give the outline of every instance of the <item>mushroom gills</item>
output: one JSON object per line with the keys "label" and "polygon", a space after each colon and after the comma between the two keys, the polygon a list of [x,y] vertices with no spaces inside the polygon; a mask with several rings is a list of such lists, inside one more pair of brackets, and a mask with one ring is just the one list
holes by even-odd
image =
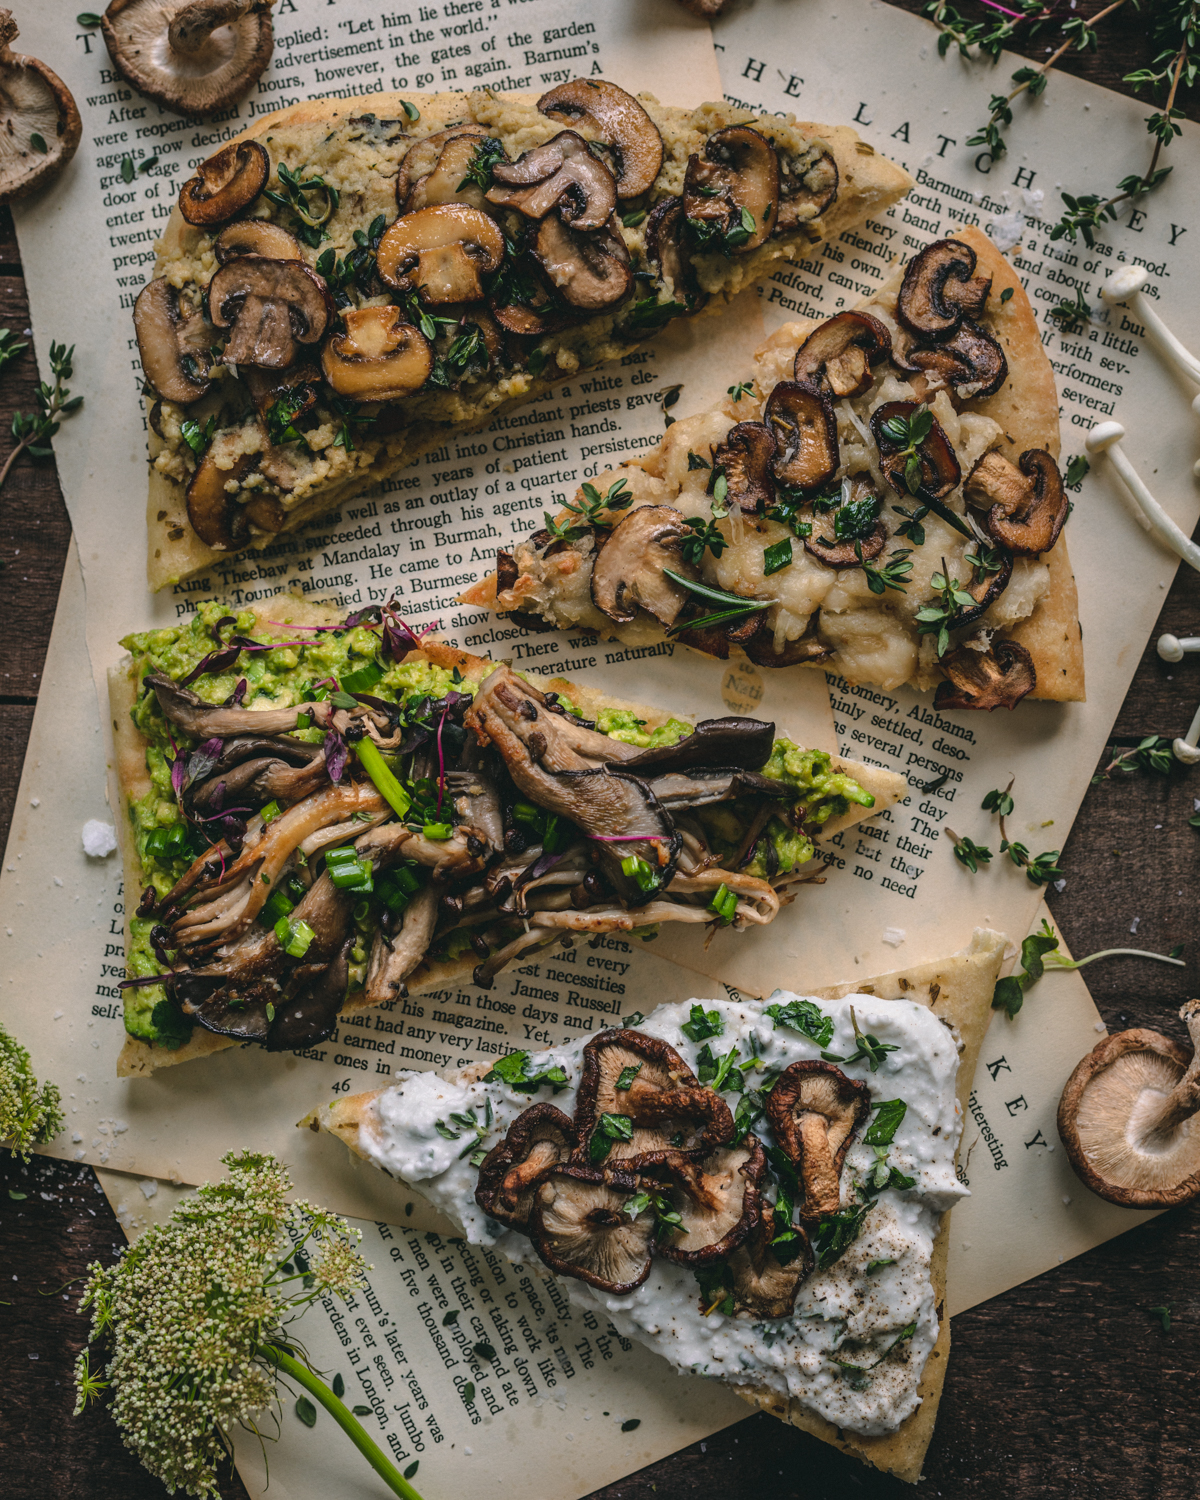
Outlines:
{"label": "mushroom gills", "polygon": [[[196,227],[209,228],[225,223],[256,199],[265,187],[271,171],[270,159],[264,147],[255,141],[233,142],[199,165],[196,176],[186,181],[178,197],[180,212],[186,221]],[[275,241],[287,231],[279,230],[270,240]],[[143,5],[152,0],[142,0]]]}
{"label": "mushroom gills", "polygon": [[414,895],[403,913],[402,927],[398,934],[385,935],[382,929],[377,933],[373,943],[367,973],[365,990],[367,1003],[376,1006],[391,1002],[406,993],[405,981],[424,959],[431,943],[438,916],[439,894],[434,885],[428,885]]}
{"label": "mushroom gills", "polygon": [[[273,49],[271,7],[256,0],[121,0],[111,0],[100,22],[105,44],[118,71],[134,87],[163,106],[189,116],[205,118],[232,105],[246,95],[270,62]],[[241,142],[228,149],[242,149],[250,143]]]}
{"label": "mushroom gills", "polygon": [[480,1166],[475,1200],[489,1217],[507,1226],[524,1232],[528,1230],[538,1186],[551,1168],[566,1162],[576,1145],[576,1133],[572,1121],[552,1103],[542,1101],[523,1111],[513,1122],[502,1141],[492,1148]]}
{"label": "mushroom gills", "polygon": [[720,1147],[700,1163],[690,1164],[687,1170],[677,1169],[665,1186],[665,1195],[682,1220],[682,1228],[666,1233],[657,1246],[659,1254],[672,1262],[694,1266],[727,1259],[757,1228],[762,1211],[761,1185],[767,1164],[762,1144],[751,1134],[740,1145]]}
{"label": "mushroom gills", "polygon": [[82,120],[71,93],[58,75],[38,59],[12,50],[19,31],[10,9],[0,10],[0,92],[4,106],[4,128],[0,133],[0,203],[6,204],[24,197],[57,176],[76,153],[82,134]]}
{"label": "mushroom gills", "polygon": [[802,490],[813,490],[829,482],[836,473],[840,460],[836,418],[829,398],[811,387],[794,381],[781,381],[773,389],[764,407],[764,421],[776,441],[776,455],[771,466],[774,476],[779,483]]}
{"label": "mushroom gills", "polygon": [[994,639],[989,650],[981,652],[969,647],[962,647],[943,658],[939,664],[947,680],[939,683],[934,700],[935,709],[994,710],[1001,707],[1012,709],[1037,686],[1037,673],[1031,654],[1017,642],[1005,639]]}
{"label": "mushroom gills", "polygon": [[857,1131],[870,1112],[870,1094],[866,1084],[849,1078],[832,1063],[804,1060],[790,1065],[780,1076],[767,1099],[767,1116],[781,1148],[795,1165],[805,1194],[800,1217],[810,1221],[839,1212],[841,1200],[840,1176],[845,1157]]}
{"label": "mushroom gills", "polygon": [[578,230],[600,229],[615,211],[617,199],[616,182],[608,168],[592,154],[585,140],[574,131],[563,131],[547,142],[524,153],[515,163],[498,163],[493,169],[493,185],[485,195],[492,204],[513,207],[530,219],[541,220],[554,209]]}
{"label": "mushroom gills", "polygon": [[208,372],[213,334],[202,313],[181,307],[178,291],[163,277],[148,282],[139,294],[134,306],[134,324],[143,373],[160,397],[180,405],[187,405],[203,397],[212,387]]}
{"label": "mushroom gills", "polygon": [[792,1225],[794,1240],[787,1242],[792,1254],[786,1263],[781,1262],[771,1242],[775,1235],[773,1216],[764,1211],[755,1232],[730,1256],[729,1267],[732,1274],[735,1316],[755,1320],[788,1318],[792,1316],[798,1287],[814,1267],[815,1260],[807,1234],[802,1226]]}
{"label": "mushroom gills", "polygon": [[208,289],[209,314],[215,328],[232,330],[223,354],[225,364],[262,366],[269,369],[284,369],[298,358],[298,345],[317,343],[324,334],[333,308],[324,280],[302,262],[246,255],[232,259],[213,276]]}
{"label": "mushroom gills", "polygon": [[774,230],[779,205],[780,185],[779,159],[773,146],[757,131],[746,126],[730,126],[707,137],[703,159],[694,154],[688,160],[683,193],[686,218],[700,249],[717,237],[721,248],[743,254],[761,245]]}
{"label": "mushroom gills", "polygon": [[632,622],[643,609],[668,629],[675,623],[689,597],[687,590],[666,575],[666,569],[688,578],[699,578],[698,568],[684,560],[681,544],[692,535],[681,512],[667,505],[638,506],[604,536],[592,569],[591,596],[596,608],[620,625]]}
{"label": "mushroom gills", "polygon": [[632,1216],[625,1207],[634,1190],[620,1190],[605,1183],[601,1174],[586,1169],[560,1166],[552,1169],[538,1187],[530,1223],[530,1236],[535,1249],[550,1271],[585,1281],[600,1290],[617,1295],[630,1292],[645,1281],[652,1268],[656,1222],[654,1213],[644,1209]]}
{"label": "mushroom gills", "polygon": [[556,216],[549,215],[539,224],[533,243],[532,252],[561,296],[572,306],[593,311],[610,306],[627,296],[634,282],[629,253],[620,235],[608,226],[588,232],[579,231]]}

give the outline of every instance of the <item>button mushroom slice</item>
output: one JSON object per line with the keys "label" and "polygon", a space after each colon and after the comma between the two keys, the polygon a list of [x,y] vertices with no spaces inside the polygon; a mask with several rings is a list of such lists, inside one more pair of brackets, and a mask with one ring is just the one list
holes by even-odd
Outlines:
{"label": "button mushroom slice", "polygon": [[319,342],[334,309],[324,280],[302,262],[247,255],[235,258],[215,273],[208,287],[209,314],[215,328],[233,330],[222,356],[226,364],[259,366],[270,369],[284,369],[298,360],[299,345]]}
{"label": "button mushroom slice", "polygon": [[785,1264],[781,1263],[771,1243],[775,1233],[772,1213],[764,1211],[756,1229],[745,1243],[734,1252],[728,1262],[733,1275],[734,1315],[755,1320],[788,1318],[792,1316],[797,1291],[801,1283],[813,1269],[815,1260],[807,1234],[802,1226],[794,1224],[792,1229],[797,1238],[787,1243],[797,1253]]}
{"label": "button mushroom slice", "polygon": [[564,131],[547,142],[528,151],[513,163],[497,163],[492,172],[494,185],[485,193],[489,203],[515,208],[529,219],[540,220],[556,208],[560,216],[579,230],[597,229],[606,224],[617,206],[616,181],[606,165],[593,154],[582,137],[572,131]]}
{"label": "button mushroom slice", "polygon": [[468,175],[479,150],[484,147],[499,160],[507,160],[502,144],[486,127],[462,124],[436,133],[413,145],[400,165],[396,186],[397,203],[402,213],[407,214],[432,206],[457,203],[483,212],[488,207],[483,188]]}
{"label": "button mushroom slice", "polygon": [[207,703],[189,689],[182,687],[163,673],[150,673],[143,680],[143,689],[153,691],[165,717],[186,734],[200,741],[243,734],[264,735],[287,732],[296,729],[296,707],[262,710],[215,706]]}
{"label": "button mushroom slice", "polygon": [[668,197],[659,200],[649,214],[643,230],[648,263],[657,269],[660,281],[670,285],[672,299],[689,310],[695,310],[707,300],[698,283],[686,239],[686,218],[682,197]]}
{"label": "button mushroom slice", "polygon": [[514,275],[498,277],[488,298],[488,306],[497,323],[508,332],[527,337],[536,337],[561,330],[583,319],[583,313],[562,303],[551,288],[540,266],[531,254],[521,254],[513,265]]}
{"label": "button mushroom slice", "polygon": [[[964,534],[971,535],[960,517],[941,503],[961,482],[961,470],[952,446],[936,417],[931,417],[931,429],[916,449],[921,471],[917,497],[943,518]],[[918,402],[888,402],[877,407],[870,417],[870,427],[880,453],[880,466],[896,493],[905,497],[911,493],[906,482],[905,445],[898,442],[886,430],[887,424],[897,419],[906,421],[922,408]]]}
{"label": "button mushroom slice", "polygon": [[[477,124],[462,122],[413,142],[400,163],[397,175],[395,191],[397,204],[402,213],[407,211],[409,199],[418,183],[428,178],[438,167],[447,146],[453,142],[459,142],[465,151],[465,162],[457,151],[454,158],[462,163],[457,175],[461,180],[478,144],[490,136],[490,128]],[[410,205],[414,208],[429,206],[427,202]]]}
{"label": "button mushroom slice", "polygon": [[334,334],[322,349],[322,367],[328,383],[339,394],[363,402],[395,400],[414,393],[426,383],[434,365],[431,345],[416,327],[406,321],[398,306],[373,306],[343,311],[344,331]]}
{"label": "button mushroom slice", "polygon": [[711,494],[718,472],[723,473],[727,482],[727,501],[749,514],[763,514],[775,499],[775,486],[771,467],[777,451],[776,441],[771,429],[761,422],[740,422],[730,429],[722,443],[713,450],[709,489]]}
{"label": "button mushroom slice", "polygon": [[626,297],[634,284],[629,253],[620,235],[609,226],[587,232],[579,231],[556,216],[548,215],[538,226],[531,251],[562,298],[573,306],[591,311],[608,307]]}
{"label": "button mushroom slice", "polygon": [[212,444],[204,454],[188,485],[186,499],[189,520],[198,538],[215,551],[234,550],[245,543],[249,518],[245,510],[234,498],[242,483],[258,466],[259,454],[239,454],[230,467],[221,467],[218,462],[220,447]]}
{"label": "button mushroom slice", "polygon": [[538,1186],[549,1170],[567,1161],[577,1144],[576,1131],[570,1119],[549,1101],[541,1101],[524,1110],[511,1124],[505,1136],[488,1154],[480,1165],[474,1200],[490,1218],[511,1228],[527,1232]]}
{"label": "button mushroom slice", "polygon": [[954,239],[944,239],[927,246],[908,266],[898,295],[897,318],[910,332],[923,338],[940,341],[957,331],[966,317],[976,318],[983,309],[991,288],[991,278],[975,278],[976,254],[967,243]]}
{"label": "button mushroom slice", "polygon": [[381,237],[375,261],[381,281],[404,293],[416,292],[424,303],[435,306],[483,299],[483,277],[497,270],[504,256],[504,236],[494,221],[483,211],[460,204],[431,206],[398,218]]}
{"label": "button mushroom slice", "polygon": [[[694,153],[689,159],[684,182],[684,210],[690,225],[700,226],[702,243],[705,229],[720,235],[724,246],[731,231],[736,235],[733,253],[745,253],[760,246],[774,230],[780,195],[779,159],[773,146],[758,132],[746,126],[730,126],[708,137],[703,160]],[[744,224],[747,214],[753,219],[753,229]],[[739,234],[748,231],[743,241]]]}
{"label": "button mushroom slice", "polygon": [[19,32],[11,11],[3,8],[0,12],[0,96],[3,100],[3,123],[0,127],[0,202],[8,203],[23,197],[55,178],[73,157],[81,139],[82,123],[75,101],[63,81],[40,60],[11,50]]}
{"label": "button mushroom slice", "polygon": [[1012,709],[1037,686],[1037,675],[1033,660],[1026,648],[1013,641],[999,638],[986,653],[963,646],[938,662],[947,680],[939,683],[934,702],[935,709],[994,710],[1001,707]]}
{"label": "button mushroom slice", "polygon": [[800,1217],[810,1220],[837,1213],[841,1204],[840,1176],[845,1157],[856,1132],[871,1110],[870,1093],[866,1083],[852,1080],[831,1063],[802,1060],[785,1069],[767,1099],[767,1115],[780,1146],[795,1165],[805,1194]]}
{"label": "button mushroom slice", "polygon": [[279,225],[265,219],[247,219],[228,224],[217,236],[213,245],[214,253],[220,266],[241,255],[253,255],[282,260],[303,260],[304,252],[300,242],[288,231]]}
{"label": "button mushroom slice", "polygon": [[156,278],[143,287],[134,305],[134,325],[144,375],[161,398],[184,406],[203,397],[210,390],[212,382],[208,375],[212,331],[201,313],[181,306],[178,290],[164,278]]}
{"label": "button mushroom slice", "polygon": [[1131,1208],[1167,1208],[1190,1200],[1200,1192],[1200,1000],[1188,1000],[1178,1013],[1188,1028],[1192,1049],[1152,1030],[1132,1029],[1105,1038],[1075,1067],[1061,1095],[1057,1119],[1059,1133],[1074,1171],[1094,1193],[1112,1203]]}
{"label": "button mushroom slice", "polygon": [[700,721],[691,733],[672,745],[636,751],[633,756],[623,761],[623,768],[645,777],[658,777],[671,772],[685,772],[694,768],[721,768],[721,772],[733,767],[746,771],[756,771],[766,764],[774,747],[775,723],[739,716],[729,716]]}
{"label": "button mushroom slice", "polygon": [[[828,566],[838,568],[858,566],[879,556],[890,538],[883,521],[877,521],[871,531],[859,538],[836,538],[836,510],[833,514],[834,536],[829,536],[816,532],[804,540],[804,546],[809,555]],[[857,483],[851,488],[856,500],[872,493],[870,484]],[[861,497],[855,492],[860,490],[866,492]]]}
{"label": "button mushroom slice", "polygon": [[764,409],[764,421],[776,441],[776,455],[772,464],[773,477],[781,484],[800,489],[813,489],[827,483],[836,473],[840,460],[836,418],[829,397],[796,381],[781,381],[774,387]]}
{"label": "button mushroom slice", "polygon": [[538,111],[551,118],[583,125],[593,137],[609,148],[612,154],[618,198],[629,199],[649,191],[662,169],[664,150],[661,136],[651,117],[634,97],[611,82],[581,78],[557,86],[541,96],[537,103]]}
{"label": "button mushroom slice", "polygon": [[[270,174],[270,159],[264,147],[253,141],[229,144],[198,167],[196,176],[188,180],[180,191],[179,208],[186,221],[194,226],[208,228],[225,223],[255,200],[263,190]],[[271,225],[276,235],[263,237],[274,239],[288,232]],[[270,254],[275,252],[258,251],[253,253]],[[235,253],[249,253],[244,249]]]}
{"label": "button mushroom slice", "polygon": [[1018,467],[995,451],[983,455],[973,468],[964,487],[964,496],[970,504],[979,507],[990,506],[984,523],[990,535],[1004,547],[1019,555],[1034,556],[1047,552],[1055,545],[1069,510],[1069,501],[1057,466],[1049,452],[1033,449],[1021,453]]}
{"label": "button mushroom slice", "polygon": [[965,585],[966,591],[977,601],[973,607],[962,606],[951,622],[951,628],[959,629],[977,622],[1003,593],[1011,580],[1013,565],[1013,554],[1002,548],[997,548],[1002,563],[996,572],[975,571],[970,582]]}
{"label": "button mushroom slice", "polygon": [[872,365],[892,353],[890,332],[878,319],[861,312],[847,311],[830,318],[811,333],[800,346],[795,357],[794,376],[796,381],[833,397],[850,399],[866,394],[872,383]]}
{"label": "button mushroom slice", "polygon": [[799,224],[811,222],[825,212],[836,199],[839,185],[839,169],[831,153],[822,149],[813,161],[810,153],[798,158],[786,152],[779,152],[780,172],[780,202],[774,233],[779,234],[796,228]]}
{"label": "button mushroom slice", "polygon": [[747,657],[757,665],[773,668],[828,660],[835,654],[834,648],[822,641],[818,633],[820,611],[814,611],[805,629],[799,637],[793,640],[784,640],[777,651],[774,630],[764,629],[742,647]]}
{"label": "button mushroom slice", "polygon": [[763,1210],[761,1186],[767,1164],[764,1149],[756,1137],[749,1134],[740,1145],[719,1147],[702,1161],[673,1170],[663,1192],[682,1220],[683,1228],[666,1234],[658,1243],[658,1253],[669,1261],[693,1267],[725,1260],[757,1229]]}
{"label": "button mushroom slice", "polygon": [[936,376],[962,401],[989,397],[1002,387],[1008,376],[1007,360],[1002,348],[990,335],[969,320],[965,320],[948,339],[933,345],[916,345],[904,353],[898,348],[893,352],[894,361],[902,371]]}
{"label": "button mushroom slice", "polygon": [[590,589],[594,605],[617,624],[631,623],[642,608],[667,628],[674,624],[689,596],[687,590],[666,576],[665,569],[686,577],[699,579],[699,568],[684,560],[681,549],[684,539],[692,535],[681,512],[667,505],[647,505],[632,510],[605,537],[593,565]]}
{"label": "button mushroom slice", "polygon": [[539,1257],[554,1274],[576,1278],[613,1296],[632,1292],[647,1279],[653,1262],[656,1218],[647,1208],[633,1214],[625,1210],[635,1188],[619,1189],[606,1183],[602,1173],[579,1167],[561,1166],[552,1168],[537,1187],[528,1232]]}
{"label": "button mushroom slice", "polygon": [[365,994],[367,1005],[378,1006],[390,1002],[407,993],[405,982],[427,955],[438,917],[439,894],[435,886],[429,885],[415,894],[402,914],[402,925],[398,933],[385,934],[381,929],[376,935],[372,947],[366,978]]}
{"label": "button mushroom slice", "polygon": [[100,21],[105,44],[118,72],[141,93],[172,110],[202,118],[226,108],[245,96],[268,66],[273,50],[273,31],[270,7],[253,0],[112,0]]}

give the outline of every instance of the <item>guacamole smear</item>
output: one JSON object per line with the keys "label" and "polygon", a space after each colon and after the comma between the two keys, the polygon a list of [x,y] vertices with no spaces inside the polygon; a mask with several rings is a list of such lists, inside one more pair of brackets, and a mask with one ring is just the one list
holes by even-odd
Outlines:
{"label": "guacamole smear", "polygon": [[674,745],[692,733],[693,725],[673,717],[657,729],[647,730],[645,721],[637,717],[632,711],[619,709],[600,709],[595,722],[598,730],[612,738],[641,749],[649,749]]}

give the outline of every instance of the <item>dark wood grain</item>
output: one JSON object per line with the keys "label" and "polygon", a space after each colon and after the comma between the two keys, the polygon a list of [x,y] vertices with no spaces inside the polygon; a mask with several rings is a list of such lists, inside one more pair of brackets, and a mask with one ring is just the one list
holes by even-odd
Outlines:
{"label": "dark wood grain", "polygon": [[[959,1317],[939,1420],[922,1483],[910,1488],[868,1471],[807,1436],[760,1414],[598,1493],[606,1500],[671,1500],[718,1494],[724,1500],[901,1500],[995,1500],[1194,1500],[1197,1494],[1194,1395],[1200,1375],[1200,1300],[1194,1272],[1200,1261],[1200,1205],[1192,1203]],[[96,1411],[73,1419],[72,1365],[84,1333],[76,1286],[49,1298],[37,1295],[81,1274],[91,1259],[109,1260],[124,1239],[89,1169],[43,1161],[24,1168],[0,1151],[0,1281],[8,1307],[0,1306],[0,1361],[6,1398],[0,1411],[0,1493],[8,1499],[150,1500],[165,1494],[124,1449],[110,1420]],[[1103,948],[1188,946],[1186,970],[1130,959],[1109,960],[1084,972],[1109,1025],[1149,1024],[1182,1036],[1174,1011],[1200,988],[1195,961],[1200,831],[1188,827],[1200,774],[1176,766],[1166,778],[1146,774],[1092,785],[1062,853],[1067,885],[1049,899],[1068,942],[1078,956]],[[0,629],[7,648],[0,674],[0,825],[6,832],[70,531],[51,465],[25,462],[0,496]],[[1148,734],[1182,734],[1200,698],[1200,657],[1169,668],[1155,657],[1152,637],[1112,733],[1122,748]],[[1106,50],[1065,61],[1066,69],[1111,87],[1148,60],[1144,16],[1129,4],[1106,24]],[[0,209],[0,326],[28,327],[11,219]],[[1200,577],[1182,568],[1154,633],[1200,634]],[[6,434],[13,406],[31,407],[33,366],[28,354],[0,380],[0,434]],[[1003,76],[980,69],[980,116]],[[1054,1004],[1053,975],[1028,995],[1029,1006]],[[1166,1303],[1173,1308],[1173,1330],[1165,1334],[1148,1308]],[[236,1477],[222,1488],[223,1500],[245,1500]],[[1041,60],[1045,44],[1037,43],[1024,51]],[[1196,99],[1183,99],[1185,110],[1196,119]]]}

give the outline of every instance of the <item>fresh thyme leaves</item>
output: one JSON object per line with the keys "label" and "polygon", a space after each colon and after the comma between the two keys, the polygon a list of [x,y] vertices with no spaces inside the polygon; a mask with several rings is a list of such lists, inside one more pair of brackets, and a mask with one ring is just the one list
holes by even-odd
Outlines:
{"label": "fresh thyme leaves", "polygon": [[693,534],[682,539],[679,545],[680,554],[684,560],[697,567],[701,564],[705,550],[710,550],[715,558],[719,558],[727,545],[725,538],[713,521],[706,521],[693,517],[687,520],[686,524]]}
{"label": "fresh thyme leaves", "polygon": [[72,378],[74,348],[51,342],[49,354],[51,370],[55,378],[53,387],[39,381],[35,394],[39,409],[37,413],[14,412],[11,430],[16,443],[0,471],[0,489],[4,484],[12,467],[22,453],[28,451],[31,456],[40,458],[52,456],[50,441],[58,432],[63,418],[73,415],[83,404],[83,396],[72,397],[64,382]]}
{"label": "fresh thyme leaves", "polygon": [[765,578],[791,565],[793,558],[792,540],[786,537],[780,541],[769,546],[764,550],[763,563],[763,572]]}
{"label": "fresh thyme leaves", "polygon": [[630,329],[652,331],[660,328],[673,319],[688,311],[687,304],[676,301],[659,301],[656,297],[650,296],[634,302],[626,316],[626,324]]}
{"label": "fresh thyme leaves", "polygon": [[855,552],[861,564],[869,589],[873,594],[881,595],[888,589],[903,592],[907,592],[905,580],[912,571],[913,564],[909,559],[912,549],[894,549],[882,567],[877,567],[863,558],[861,542],[855,542]]}
{"label": "fresh thyme leaves", "polygon": [[362,296],[369,296],[373,289],[371,283],[376,267],[376,251],[388,222],[382,213],[373,220],[366,231],[357,228],[353,233],[355,248],[339,261],[333,248],[324,250],[315,262],[315,269],[328,282],[341,306],[348,304],[349,299],[341,295],[352,282]]}
{"label": "fresh thyme leaves", "polygon": [[[1141,770],[1164,776],[1169,775],[1173,761],[1170,739],[1152,735],[1144,738],[1135,746],[1115,754],[1107,766],[1091,778],[1093,784],[1122,775],[1132,775]],[[1110,749],[1116,750],[1115,744]]]}
{"label": "fresh thyme leaves", "polygon": [[529,1073],[529,1053],[524,1051],[514,1051],[499,1059],[484,1077],[485,1082],[503,1081],[509,1088],[518,1093],[533,1094],[544,1086],[550,1086],[555,1094],[568,1086],[569,1079],[561,1066],[556,1064],[536,1074]]}
{"label": "fresh thyme leaves", "polygon": [[723,519],[728,513],[724,507],[728,494],[728,479],[723,466],[718,466],[713,469],[712,486],[712,507],[714,515]]}
{"label": "fresh thyme leaves", "polygon": [[606,1158],[617,1140],[628,1141],[632,1139],[634,1126],[632,1118],[624,1115],[603,1112],[592,1134],[588,1149],[588,1156],[591,1163],[598,1164]]}
{"label": "fresh thyme leaves", "polygon": [[590,526],[610,527],[615,523],[601,514],[605,510],[623,510],[633,502],[633,493],[626,490],[627,481],[622,479],[615,482],[603,497],[594,485],[587,483],[582,484],[582,503],[566,502],[564,508],[580,518],[583,524],[561,523],[553,521],[548,512],[544,513],[546,528],[555,539],[572,540],[585,535]]}
{"label": "fresh thyme leaves", "polygon": [[797,999],[783,1005],[777,1003],[765,1006],[765,1014],[771,1017],[776,1028],[782,1026],[801,1032],[822,1046],[827,1046],[832,1039],[834,1027],[832,1019],[819,1010],[813,1001]]}
{"label": "fresh thyme leaves", "polygon": [[498,138],[486,137],[476,146],[472,159],[457,190],[461,191],[472,183],[485,191],[492,186],[492,169],[496,163],[505,159],[505,150],[502,142]]}
{"label": "fresh thyme leaves", "polygon": [[29,1052],[0,1024],[0,1139],[17,1155],[27,1160],[32,1146],[49,1143],[62,1129],[65,1122],[60,1106],[59,1089],[52,1083],[40,1084],[34,1074]]}
{"label": "fresh thyme leaves", "polygon": [[752,396],[754,391],[754,381],[739,382],[727,389],[727,394],[736,405],[744,396]]}
{"label": "fresh thyme leaves", "polygon": [[26,342],[17,342],[16,337],[8,328],[0,329],[0,372],[30,346]]}
{"label": "fresh thyme leaves", "polygon": [[897,528],[897,535],[902,536],[913,543],[914,547],[924,546],[925,540],[925,531],[921,523],[929,513],[929,506],[922,503],[916,505],[911,512],[900,506],[892,506],[893,510],[905,518]]}
{"label": "fresh thyme leaves", "polygon": [[1014,803],[1010,793],[1012,780],[1004,791],[996,789],[988,792],[981,803],[982,809],[996,812],[1002,817],[1011,814],[1014,808]]}
{"label": "fresh thyme leaves", "polygon": [[800,494],[788,491],[785,487],[778,487],[776,495],[776,503],[766,511],[768,518],[789,526],[797,536],[803,539],[811,536],[813,528],[811,522],[798,520],[798,513],[803,506],[811,503],[815,511],[830,508],[820,500],[810,501]]}
{"label": "fresh thyme leaves", "polygon": [[994,855],[989,848],[975,844],[969,837],[959,837],[948,827],[947,832],[952,840],[955,857],[972,873],[977,873],[980,865],[990,863]]}
{"label": "fresh thyme leaves", "polygon": [[711,1037],[721,1035],[724,1029],[724,1024],[719,1012],[715,1009],[706,1012],[701,1004],[693,1003],[690,1010],[690,1020],[681,1027],[684,1036],[696,1043]]}
{"label": "fresh thyme leaves", "polygon": [[1074,299],[1064,299],[1048,310],[1048,316],[1056,321],[1063,328],[1080,326],[1088,321],[1092,312],[1091,305],[1084,299],[1082,285],[1076,285]]}
{"label": "fresh thyme leaves", "polygon": [[1060,854],[1059,850],[1046,851],[1036,856],[1031,855],[1027,847],[1021,843],[1010,843],[1005,839],[1001,844],[1001,853],[1007,853],[1012,863],[1023,869],[1030,882],[1038,886],[1062,878],[1064,873],[1057,863]]}
{"label": "fresh thyme leaves", "polygon": [[956,617],[962,610],[975,607],[977,602],[964,586],[950,576],[943,557],[942,572],[932,574],[931,585],[937,600],[918,611],[915,617],[919,635],[937,634],[937,655],[940,660],[949,648],[950,632]]}
{"label": "fresh thyme leaves", "polygon": [[702,457],[689,449],[688,456],[688,466],[689,470],[706,470],[712,468],[711,464]]}
{"label": "fresh thyme leaves", "polygon": [[480,1147],[492,1125],[492,1108],[490,1098],[486,1103],[484,1120],[478,1120],[474,1106],[462,1113],[451,1113],[450,1122],[459,1129],[452,1129],[447,1122],[440,1120],[435,1121],[435,1130],[446,1139],[456,1141],[461,1138],[464,1132],[471,1132],[473,1137],[459,1154],[458,1160],[470,1156],[472,1165],[480,1165],[487,1153]]}
{"label": "fresh thyme leaves", "polygon": [[920,445],[932,430],[933,414],[927,406],[922,405],[908,417],[896,416],[884,423],[881,430],[888,439],[899,451],[897,456],[903,461],[903,473],[906,487],[911,495],[918,496],[922,475],[922,467],[919,452]]}
{"label": "fresh thyme leaves", "polygon": [[976,579],[981,579],[987,575],[1000,572],[1004,566],[1004,555],[1001,549],[990,547],[977,540],[973,549],[964,554],[964,559],[973,569]]}
{"label": "fresh thyme leaves", "polygon": [[841,505],[834,514],[834,534],[836,541],[865,539],[873,530],[878,517],[880,502],[873,494],[858,500],[852,500]]}
{"label": "fresh thyme leaves", "polygon": [[1171,1304],[1152,1307],[1148,1309],[1150,1315],[1158,1319],[1164,1333],[1169,1333],[1171,1329]]}
{"label": "fresh thyme leaves", "polygon": [[850,1015],[857,1046],[854,1053],[844,1057],[828,1052],[822,1051],[822,1060],[848,1065],[864,1060],[872,1073],[876,1072],[883,1061],[886,1054],[899,1049],[898,1045],[882,1043],[875,1036],[861,1032],[853,1006],[850,1006]]}
{"label": "fresh thyme leaves", "polygon": [[[297,236],[312,248],[317,248],[323,239],[330,237],[323,227],[337,211],[340,200],[338,190],[326,183],[318,173],[306,178],[301,176],[305,169],[295,172],[280,160],[276,170],[281,191],[265,190],[263,195],[280,207],[292,213],[300,222],[296,229]],[[314,204],[308,201],[316,195]]]}
{"label": "fresh thyme leaves", "polygon": [[727,593],[682,576],[669,569],[663,569],[664,575],[693,595],[708,602],[721,606],[719,611],[699,619],[681,620],[671,627],[667,634],[673,634],[731,620],[772,606],[773,600],[752,600],[736,594]]}

